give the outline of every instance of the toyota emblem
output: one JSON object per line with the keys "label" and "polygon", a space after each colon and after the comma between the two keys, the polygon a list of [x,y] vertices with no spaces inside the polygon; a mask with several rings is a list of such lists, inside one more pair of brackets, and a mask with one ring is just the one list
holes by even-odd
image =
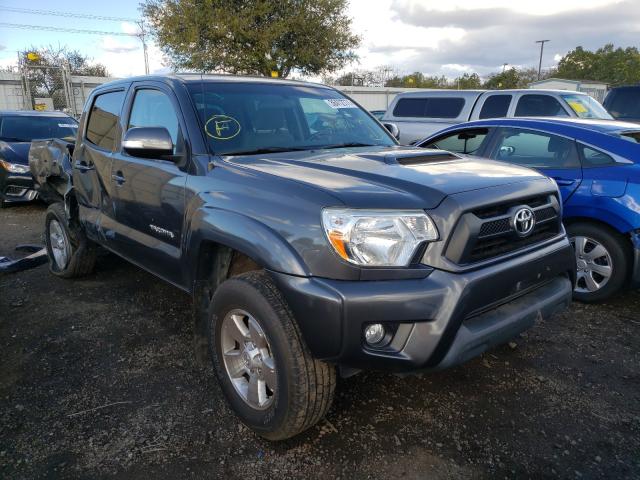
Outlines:
{"label": "toyota emblem", "polygon": [[528,236],[533,230],[535,226],[535,216],[533,211],[530,208],[524,207],[516,211],[513,217],[513,226],[516,232],[519,236],[524,237]]}

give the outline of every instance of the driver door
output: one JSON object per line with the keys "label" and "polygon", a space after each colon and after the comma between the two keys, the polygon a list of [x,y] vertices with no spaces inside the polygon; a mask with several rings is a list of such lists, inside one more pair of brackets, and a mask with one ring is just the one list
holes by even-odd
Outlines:
{"label": "driver door", "polygon": [[174,147],[173,158],[141,158],[130,155],[121,147],[113,156],[110,180],[113,186],[116,222],[114,248],[121,255],[175,284],[182,284],[180,267],[185,206],[186,167],[188,160],[184,123],[177,102],[172,92],[161,84],[145,83],[133,84],[124,109],[128,114],[123,115],[123,131],[136,127],[165,127],[170,134]]}

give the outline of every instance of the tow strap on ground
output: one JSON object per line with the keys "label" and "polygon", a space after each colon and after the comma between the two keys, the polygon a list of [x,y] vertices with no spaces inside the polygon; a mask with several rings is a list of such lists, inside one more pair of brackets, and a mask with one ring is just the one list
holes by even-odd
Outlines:
{"label": "tow strap on ground", "polygon": [[40,245],[25,244],[16,246],[15,250],[23,252],[31,252],[31,254],[22,258],[13,260],[7,257],[0,256],[0,273],[12,273],[33,268],[47,263],[47,255],[46,248]]}

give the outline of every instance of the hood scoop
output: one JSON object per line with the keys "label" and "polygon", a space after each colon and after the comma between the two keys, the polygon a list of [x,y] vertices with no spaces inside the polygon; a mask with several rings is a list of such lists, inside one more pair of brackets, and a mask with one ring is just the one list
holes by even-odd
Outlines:
{"label": "hood scoop", "polygon": [[440,150],[429,151],[402,155],[390,155],[386,157],[387,163],[395,163],[406,166],[421,165],[461,159],[462,157],[452,153]]}

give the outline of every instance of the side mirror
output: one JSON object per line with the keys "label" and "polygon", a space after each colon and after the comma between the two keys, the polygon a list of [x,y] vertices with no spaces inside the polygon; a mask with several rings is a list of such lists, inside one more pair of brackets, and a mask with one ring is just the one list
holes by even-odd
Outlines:
{"label": "side mirror", "polygon": [[167,129],[163,127],[132,127],[125,134],[122,142],[123,148],[129,155],[137,157],[148,158],[156,158],[173,155],[173,142]]}
{"label": "side mirror", "polygon": [[395,123],[383,123],[383,125],[392,135],[392,136],[398,140],[400,139],[400,131],[398,127]]}

